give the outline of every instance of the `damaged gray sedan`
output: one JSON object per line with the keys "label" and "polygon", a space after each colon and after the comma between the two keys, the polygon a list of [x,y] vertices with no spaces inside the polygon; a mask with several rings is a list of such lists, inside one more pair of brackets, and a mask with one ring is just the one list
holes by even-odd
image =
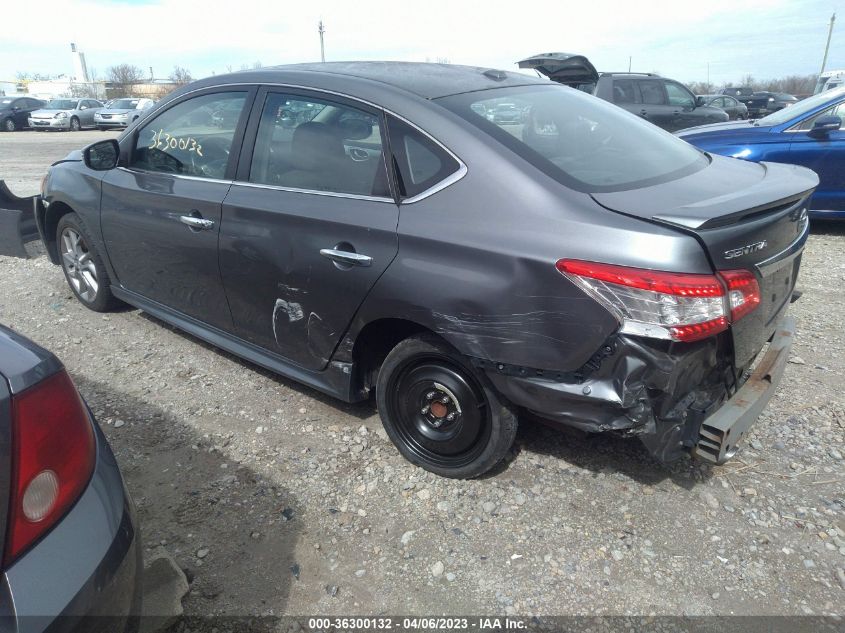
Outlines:
{"label": "damaged gray sedan", "polygon": [[[573,89],[520,74],[461,66],[370,62],[297,65],[216,76],[184,87],[160,102],[118,140],[104,140],[52,166],[36,204],[36,219],[51,259],[60,266],[79,301],[96,312],[127,303],[236,355],[348,402],[374,397],[388,435],[408,460],[444,477],[477,477],[501,461],[513,443],[520,413],[527,410],[559,424],[639,438],[660,461],[690,453],[714,463],[727,461],[779,384],[794,331],[788,315],[808,228],[806,205],[819,180],[810,170],[780,164],[755,164],[702,152],[613,105]],[[504,104],[522,114],[516,120],[485,116]]]}

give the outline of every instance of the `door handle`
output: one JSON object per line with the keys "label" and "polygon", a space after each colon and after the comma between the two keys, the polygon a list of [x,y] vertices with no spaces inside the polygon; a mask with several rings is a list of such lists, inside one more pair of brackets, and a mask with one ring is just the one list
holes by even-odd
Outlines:
{"label": "door handle", "polygon": [[647,118],[648,112],[644,109],[642,110],[641,110],[640,114],[642,117]]}
{"label": "door handle", "polygon": [[184,215],[179,217],[180,222],[196,230],[205,230],[213,228],[215,224],[213,220],[210,220],[199,217],[188,215]]}
{"label": "door handle", "polygon": [[343,264],[367,267],[372,265],[373,257],[352,252],[326,248],[319,251],[321,255],[331,260]]}

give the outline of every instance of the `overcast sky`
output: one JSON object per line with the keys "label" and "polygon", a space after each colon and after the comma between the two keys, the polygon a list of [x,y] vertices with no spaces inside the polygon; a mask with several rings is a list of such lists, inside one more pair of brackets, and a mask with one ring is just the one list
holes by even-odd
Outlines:
{"label": "overcast sky", "polygon": [[[239,1],[154,0],[150,1],[39,0],[35,2],[5,2],[0,30],[0,80],[14,79],[17,70],[49,74],[72,73],[69,42],[76,42],[101,79],[112,64],[131,63],[147,71],[151,65],[157,77],[168,77],[175,65],[187,67],[196,78],[259,62],[269,65],[319,60],[318,19],[325,22],[326,61],[361,59],[431,61],[446,57],[450,62],[515,70],[514,61],[540,52],[559,51],[586,54],[600,70],[627,70],[629,54],[633,59],[633,71],[654,71],[687,82],[706,80],[708,61],[713,84],[735,81],[749,73],[760,79],[796,74],[818,73],[830,16],[845,0],[706,0],[644,1],[602,0],[549,2],[434,0],[410,3],[405,0]],[[845,11],[834,29],[827,69],[845,68]]]}

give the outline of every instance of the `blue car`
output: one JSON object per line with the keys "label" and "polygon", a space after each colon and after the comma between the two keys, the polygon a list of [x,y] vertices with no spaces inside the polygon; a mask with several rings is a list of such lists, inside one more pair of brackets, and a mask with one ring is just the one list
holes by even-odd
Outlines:
{"label": "blue car", "polygon": [[741,121],[695,127],[680,131],[677,135],[706,152],[753,161],[766,161],[801,165],[814,170],[819,176],[820,184],[811,201],[809,216],[816,218],[845,218],[845,131],[841,130],[842,119],[845,114],[845,87],[818,94],[757,120]]}

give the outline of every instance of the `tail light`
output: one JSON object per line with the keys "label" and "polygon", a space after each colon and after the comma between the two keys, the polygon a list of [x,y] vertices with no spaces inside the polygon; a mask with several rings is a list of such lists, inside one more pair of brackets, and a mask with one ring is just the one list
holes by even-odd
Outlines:
{"label": "tail light", "polygon": [[85,408],[73,384],[64,370],[12,397],[12,469],[10,509],[3,566],[8,566],[56,524],[77,500],[86,487],[93,471],[95,452],[93,429]]}
{"label": "tail light", "polygon": [[556,268],[587,293],[601,303],[617,317],[622,325],[622,332],[643,336],[689,342],[703,339],[726,330],[730,322],[735,322],[756,308],[760,301],[759,285],[753,273],[747,270],[721,271],[712,275],[662,272],[575,260],[564,259],[557,261]]}

